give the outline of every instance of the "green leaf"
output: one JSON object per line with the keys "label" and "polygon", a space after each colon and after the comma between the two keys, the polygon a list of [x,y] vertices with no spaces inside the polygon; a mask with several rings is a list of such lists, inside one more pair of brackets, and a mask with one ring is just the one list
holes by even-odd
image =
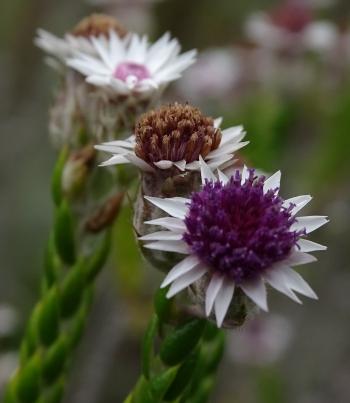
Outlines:
{"label": "green leaf", "polygon": [[163,362],[168,365],[175,365],[181,363],[191,352],[195,348],[201,337],[207,321],[200,319],[194,319],[178,327],[167,336],[162,344],[160,352],[160,356]]}
{"label": "green leaf", "polygon": [[176,376],[174,380],[168,389],[164,397],[164,401],[172,401],[176,399],[180,396],[191,381],[192,380],[192,376],[198,363],[198,350],[196,350],[188,356],[188,357],[182,364],[177,372]]}
{"label": "green leaf", "polygon": [[159,288],[156,293],[154,299],[154,305],[156,313],[162,323],[166,323],[169,319],[173,302],[173,299],[169,299],[166,297],[169,287],[164,287],[166,288]]}
{"label": "green leaf", "polygon": [[213,387],[214,381],[213,377],[208,377],[201,380],[196,384],[193,385],[193,393],[186,402],[187,403],[204,403],[208,402],[209,397]]}
{"label": "green leaf", "polygon": [[60,403],[62,399],[64,391],[64,386],[65,384],[63,376],[62,378],[57,381],[50,389],[45,391],[45,394],[41,396],[39,400],[35,403]]}
{"label": "green leaf", "polygon": [[64,318],[69,318],[75,313],[79,306],[82,296],[86,282],[85,281],[85,274],[84,270],[86,262],[86,259],[80,259],[77,263],[66,276],[62,283],[61,289],[60,308],[61,316]]}
{"label": "green leaf", "polygon": [[35,351],[36,347],[38,343],[38,336],[37,332],[38,328],[38,322],[40,314],[41,304],[37,303],[33,309],[31,316],[27,325],[23,341],[21,347],[21,366],[25,363]]}
{"label": "green leaf", "polygon": [[43,293],[52,286],[57,279],[58,273],[60,266],[60,262],[59,258],[56,253],[54,237],[54,234],[52,233],[49,238],[49,240],[46,247],[44,259],[44,288]]}
{"label": "green leaf", "polygon": [[131,398],[129,394],[128,401],[132,401],[134,403],[161,403],[164,396],[167,390],[175,378],[177,373],[178,367],[170,368],[148,381],[142,375],[135,387],[134,391],[131,396]]}
{"label": "green leaf", "polygon": [[158,326],[159,321],[157,316],[154,315],[149,323],[143,339],[142,350],[142,372],[146,379],[150,379],[151,364],[154,353],[153,348],[154,350],[154,339],[157,332]]}
{"label": "green leaf", "polygon": [[218,331],[215,338],[214,338],[208,342],[203,343],[201,351],[199,360],[201,364],[199,366],[202,374],[208,374],[216,372],[217,368],[221,361],[224,352],[225,346],[225,336],[224,332],[217,328]]}
{"label": "green leaf", "polygon": [[110,250],[111,240],[111,230],[107,230],[103,238],[92,255],[88,259],[86,263],[86,275],[87,281],[91,282],[97,275],[105,263],[108,256]]}
{"label": "green leaf", "polygon": [[59,206],[62,200],[62,174],[65,164],[66,161],[68,157],[68,147],[63,147],[63,148],[60,153],[53,171],[53,173],[51,185],[52,197],[56,206]]}
{"label": "green leaf", "polygon": [[39,394],[40,376],[40,360],[37,355],[32,357],[30,361],[23,367],[20,370],[17,374],[15,380],[15,387],[17,399],[22,403],[31,403],[35,402]]}
{"label": "green leaf", "polygon": [[61,336],[54,345],[49,348],[44,357],[43,362],[42,371],[43,377],[47,383],[52,383],[63,371],[65,365],[68,359],[68,355],[67,342],[66,337]]}
{"label": "green leaf", "polygon": [[69,265],[74,264],[75,260],[75,251],[74,228],[73,219],[71,211],[67,201],[64,200],[60,205],[56,211],[54,227],[54,238],[57,251],[59,255],[63,262]]}
{"label": "green leaf", "polygon": [[40,340],[43,345],[47,346],[51,345],[56,338],[58,334],[59,328],[59,308],[57,288],[52,288],[47,294],[44,298],[39,304],[39,312],[37,322],[37,328],[38,336]]}
{"label": "green leaf", "polygon": [[93,293],[91,287],[85,288],[85,289],[79,309],[72,321],[73,322],[69,334],[67,334],[68,340],[68,348],[73,349],[77,344],[81,338],[82,333],[85,327],[87,316],[91,305]]}
{"label": "green leaf", "polygon": [[13,381],[15,378],[17,374],[15,374],[13,379],[12,377],[9,382],[6,386],[5,390],[3,403],[18,403],[18,401],[16,397],[15,388],[15,384]]}
{"label": "green leaf", "polygon": [[161,402],[169,387],[173,382],[176,376],[178,370],[177,366],[168,369],[159,375],[151,379],[149,386],[150,392],[151,397],[153,398],[152,403]]}

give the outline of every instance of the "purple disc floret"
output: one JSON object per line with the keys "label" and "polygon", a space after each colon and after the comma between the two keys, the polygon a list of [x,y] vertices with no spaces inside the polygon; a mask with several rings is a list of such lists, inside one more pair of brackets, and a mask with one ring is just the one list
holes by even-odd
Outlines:
{"label": "purple disc floret", "polygon": [[283,199],[277,195],[277,189],[264,193],[263,188],[265,177],[256,178],[254,170],[249,170],[249,177],[242,186],[241,181],[241,175],[238,170],[225,185],[221,181],[211,182],[207,181],[201,191],[192,194],[188,213],[185,219],[187,229],[183,239],[189,246],[192,252],[213,272],[219,273],[230,278],[237,284],[256,278],[271,267],[277,262],[284,260],[290,253],[304,231],[292,231],[291,226],[295,221],[292,211],[293,206],[283,207]]}

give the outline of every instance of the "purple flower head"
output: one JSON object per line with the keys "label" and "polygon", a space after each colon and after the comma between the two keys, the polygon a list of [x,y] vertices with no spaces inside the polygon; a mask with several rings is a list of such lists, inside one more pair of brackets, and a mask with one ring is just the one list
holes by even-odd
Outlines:
{"label": "purple flower head", "polygon": [[282,205],[284,201],[277,193],[278,188],[264,193],[264,188],[265,177],[258,178],[253,170],[249,170],[249,177],[242,185],[242,176],[238,170],[225,185],[219,181],[212,182],[206,181],[201,191],[192,194],[188,212],[185,219],[186,230],[183,237],[191,250],[208,269],[232,280],[238,285],[247,280],[252,280],[260,276],[277,262],[284,260],[289,254],[305,231],[294,231],[290,228],[296,220],[292,214],[293,204],[287,208]]}

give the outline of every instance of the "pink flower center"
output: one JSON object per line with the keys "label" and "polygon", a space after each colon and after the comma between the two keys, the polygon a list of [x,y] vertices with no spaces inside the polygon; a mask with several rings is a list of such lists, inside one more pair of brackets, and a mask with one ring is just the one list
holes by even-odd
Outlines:
{"label": "pink flower center", "polygon": [[290,2],[286,2],[286,3],[277,8],[271,13],[270,18],[274,24],[291,32],[292,33],[299,33],[303,31],[312,20],[312,13],[310,9],[302,5],[296,3]]}
{"label": "pink flower center", "polygon": [[129,81],[130,79],[135,81],[138,82],[144,79],[150,78],[150,74],[146,66],[143,65],[138,63],[132,62],[124,62],[119,64],[116,68],[114,73],[114,77],[123,81]]}

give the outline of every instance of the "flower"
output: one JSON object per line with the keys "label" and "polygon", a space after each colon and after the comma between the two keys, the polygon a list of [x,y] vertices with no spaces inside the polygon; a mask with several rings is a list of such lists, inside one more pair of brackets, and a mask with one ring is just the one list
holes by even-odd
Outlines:
{"label": "flower", "polygon": [[86,77],[87,82],[112,94],[133,97],[150,98],[152,94],[159,93],[168,83],[177,79],[185,69],[195,62],[196,51],[192,50],[179,55],[180,49],[179,42],[175,39],[171,39],[169,33],[164,34],[161,38],[152,45],[150,45],[146,36],[140,36],[134,33],[127,37],[127,41],[121,39],[111,30],[109,37],[91,37],[90,44],[96,52],[95,56],[83,51],[77,52],[75,56],[68,60],[68,65]]}
{"label": "flower", "polygon": [[97,149],[114,154],[111,158],[100,165],[104,166],[127,163],[132,163],[144,171],[153,173],[156,169],[167,170],[174,167],[182,171],[195,171],[200,169],[199,160],[200,156],[206,160],[211,169],[222,167],[233,162],[232,158],[234,152],[249,143],[240,141],[246,136],[242,126],[232,127],[221,131],[219,127],[222,119],[213,119],[202,114],[199,109],[190,105],[175,103],[158,108],[142,115],[137,122],[134,135],[125,140],[108,142],[96,146]]}
{"label": "flower", "polygon": [[160,287],[171,285],[167,293],[168,299],[201,279],[206,279],[205,313],[208,317],[214,308],[217,326],[221,327],[237,288],[248,297],[260,308],[268,311],[265,282],[297,302],[301,303],[295,292],[316,299],[316,294],[297,272],[293,270],[292,266],[308,263],[317,260],[307,252],[327,249],[323,246],[306,239],[306,235],[328,222],[325,216],[295,216],[312,198],[308,195],[300,196],[285,200],[279,196],[280,179],[281,175],[280,170],[268,178],[256,176],[254,170],[244,167],[241,173],[237,170],[231,178],[219,171],[218,180],[201,157],[202,190],[193,193],[189,199],[176,197],[170,198],[145,197],[149,202],[170,215],[149,221],[145,224],[163,226],[166,230],[154,232],[141,237],[145,248],[179,253],[187,256],[170,270]]}
{"label": "flower", "polygon": [[310,7],[304,4],[288,0],[268,13],[260,12],[254,14],[249,17],[246,24],[246,31],[247,35],[252,41],[261,46],[273,49],[284,49],[290,52],[290,48],[301,48],[308,50],[319,52],[328,51],[332,49],[336,42],[338,37],[338,33],[336,27],[330,22],[321,20],[317,21],[313,19],[313,13]]}
{"label": "flower", "polygon": [[90,40],[91,37],[99,38],[100,41],[106,41],[110,34],[112,32],[120,38],[124,38],[127,33],[126,29],[114,18],[110,16],[102,14],[92,14],[82,20],[74,27],[70,33],[66,33],[62,39],[42,29],[38,29],[37,36],[34,41],[36,45],[50,55],[49,64],[56,68],[64,65],[68,58],[72,57],[77,51],[86,53],[84,54],[94,55],[96,51]]}

